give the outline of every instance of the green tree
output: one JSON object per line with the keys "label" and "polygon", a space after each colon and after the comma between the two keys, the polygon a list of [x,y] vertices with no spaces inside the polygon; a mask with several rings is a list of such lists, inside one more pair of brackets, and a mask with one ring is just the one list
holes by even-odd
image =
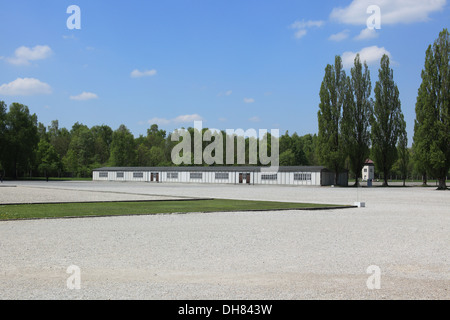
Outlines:
{"label": "green tree", "polygon": [[147,138],[149,147],[151,147],[155,146],[163,148],[165,144],[166,132],[165,130],[161,130],[159,129],[157,124],[153,124],[147,131]]}
{"label": "green tree", "polygon": [[112,142],[113,130],[109,126],[105,125],[98,126],[98,125],[91,128],[92,133],[94,141],[94,148],[93,163],[100,165],[104,165],[108,162],[110,155],[110,147]]}
{"label": "green tree", "polygon": [[318,158],[318,138],[316,134],[312,135],[313,134],[307,134],[301,137],[300,137],[302,141],[304,154],[305,156],[305,161],[301,164],[307,165],[316,166],[320,164],[320,162]]}
{"label": "green tree", "polygon": [[295,155],[292,150],[288,149],[280,154],[280,156],[279,160],[280,166],[293,166],[297,165]]}
{"label": "green tree", "polygon": [[[398,169],[401,175],[401,177],[403,181],[403,186],[407,185],[406,184],[406,180],[408,175],[409,165],[410,153],[408,147],[408,141],[406,129],[404,126],[401,129],[397,147],[398,159]],[[402,121],[402,125],[406,122]]]}
{"label": "green tree", "polygon": [[5,102],[4,101],[0,101],[0,175],[2,175],[3,177],[4,172],[3,168],[3,164],[5,160],[6,147],[7,143],[6,138],[6,122],[7,106]]}
{"label": "green tree", "polygon": [[58,120],[53,120],[47,130],[50,144],[52,145],[59,156],[62,160],[65,157],[69,149],[71,138],[70,132],[65,128],[59,128],[59,124]]}
{"label": "green tree", "polygon": [[[295,133],[291,136],[291,140],[290,149],[295,157],[294,164],[295,165],[308,165],[309,160],[307,158],[305,149],[306,149],[305,141],[304,137],[300,137],[297,133]],[[281,147],[280,149],[280,164],[281,162]]]}
{"label": "green tree", "polygon": [[93,160],[95,151],[95,147],[93,135],[90,129],[86,126],[77,122],[74,124],[70,133],[71,139],[68,152],[67,153],[63,160],[66,169],[74,175],[81,177],[90,176],[93,164]]}
{"label": "green tree", "polygon": [[431,44],[426,51],[425,66],[421,74],[422,82],[418,91],[418,95],[416,105],[416,115],[414,133],[414,146],[415,157],[419,168],[435,177],[439,179],[439,185],[438,189],[443,190],[447,189],[446,180],[450,165],[450,69],[449,65],[450,57],[449,34],[448,30],[444,29],[434,43],[432,47]]}
{"label": "green tree", "polygon": [[343,146],[341,122],[342,118],[342,109],[346,94],[346,84],[345,86],[346,77],[345,72],[342,67],[342,60],[340,56],[335,56],[335,65],[328,65],[325,69],[325,75],[320,90],[320,100],[318,116],[318,125],[319,129],[318,138],[318,151],[320,162],[335,172],[335,184],[338,184],[338,176],[344,165],[345,158],[345,154]]}
{"label": "green tree", "polygon": [[6,166],[10,171],[10,173],[14,178],[18,177],[19,173],[30,170],[34,159],[34,154],[36,150],[39,139],[37,127],[37,116],[34,114],[31,115],[27,106],[17,103],[12,103],[6,117],[6,143],[5,145],[6,151],[4,151]]}
{"label": "green tree", "polygon": [[126,126],[122,124],[118,129],[113,132],[111,145],[110,164],[113,166],[117,166],[122,167],[131,166],[135,165],[136,161],[136,153],[134,136],[133,135]]}
{"label": "green tree", "polygon": [[53,176],[59,174],[62,168],[62,164],[61,160],[54,147],[48,142],[42,138],[38,144],[36,160],[37,160],[38,168],[39,173],[44,175],[46,177]]}
{"label": "green tree", "polygon": [[370,97],[371,93],[371,87],[370,72],[366,63],[364,61],[364,70],[358,53],[354,61],[354,66],[351,70],[351,78],[347,79],[347,85],[349,90],[347,96],[343,109],[343,119],[342,124],[343,138],[346,152],[348,156],[350,168],[355,175],[355,186],[357,186],[365,160],[367,159],[370,153],[370,120],[373,110],[373,104]]}
{"label": "green tree", "polygon": [[164,150],[160,147],[156,146],[152,146],[149,152],[150,160],[150,166],[159,166],[163,164],[164,162]]}
{"label": "green tree", "polygon": [[151,166],[152,161],[151,158],[150,150],[146,144],[142,142],[138,144],[136,151],[136,162],[137,166],[142,166],[144,167]]}
{"label": "green tree", "polygon": [[390,67],[389,56],[383,55],[379,72],[379,79],[376,83],[375,88],[375,98],[374,111],[370,123],[372,128],[371,133],[372,149],[375,165],[378,171],[382,172],[384,180],[383,186],[388,186],[388,176],[391,169],[397,158],[397,142],[402,129],[404,120],[402,114],[398,88],[393,79],[393,71]]}

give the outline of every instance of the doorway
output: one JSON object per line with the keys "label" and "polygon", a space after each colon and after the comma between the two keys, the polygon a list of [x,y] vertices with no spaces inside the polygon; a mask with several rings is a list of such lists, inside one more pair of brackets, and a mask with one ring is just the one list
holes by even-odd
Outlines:
{"label": "doorway", "polygon": [[159,182],[159,173],[151,173],[151,177],[150,181],[152,182],[154,181]]}
{"label": "doorway", "polygon": [[242,183],[249,184],[250,184],[251,180],[251,178],[250,173],[239,173],[239,184],[244,184]]}

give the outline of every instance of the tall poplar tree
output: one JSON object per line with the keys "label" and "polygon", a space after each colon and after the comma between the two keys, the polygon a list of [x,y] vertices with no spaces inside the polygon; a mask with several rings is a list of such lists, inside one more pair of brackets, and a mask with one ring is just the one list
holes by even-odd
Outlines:
{"label": "tall poplar tree", "polygon": [[354,66],[351,70],[351,78],[347,79],[348,86],[348,90],[347,98],[343,107],[343,121],[342,123],[343,137],[346,152],[349,158],[350,169],[355,173],[355,185],[357,186],[365,160],[369,157],[370,151],[370,120],[373,110],[373,103],[370,97],[372,87],[370,77],[370,72],[366,63],[364,61],[364,72],[363,69],[363,64],[361,63],[359,53],[354,59]]}
{"label": "tall poplar tree", "polygon": [[390,67],[389,56],[383,55],[379,72],[379,79],[376,83],[374,92],[375,96],[374,111],[370,121],[371,127],[372,150],[374,158],[375,165],[378,170],[383,173],[384,182],[382,186],[387,186],[389,173],[398,156],[396,147],[399,136],[405,126],[402,114],[398,88],[394,81],[393,75],[393,71]]}
{"label": "tall poplar tree", "polygon": [[346,76],[342,64],[342,60],[340,56],[335,56],[335,65],[327,65],[323,81],[320,90],[320,101],[318,115],[318,125],[319,129],[318,136],[318,153],[320,162],[335,172],[335,183],[337,186],[339,173],[343,168],[345,160],[345,152],[342,137],[342,130],[341,125],[343,104],[346,98]]}
{"label": "tall poplar tree", "polygon": [[[401,129],[397,147],[398,159],[398,166],[401,176],[402,181],[403,179],[403,186],[405,186],[408,172],[409,158],[410,160],[408,145],[408,140],[407,135],[406,128],[402,127]],[[406,121],[401,121],[402,125],[404,125]],[[403,119],[403,114],[402,117]]]}
{"label": "tall poplar tree", "polygon": [[446,179],[450,166],[450,69],[449,65],[450,57],[449,34],[448,30],[444,29],[432,46],[430,45],[426,51],[425,66],[422,72],[422,82],[418,92],[416,107],[416,113],[414,139],[414,150],[416,159],[419,167],[439,180],[439,185],[438,189],[446,190]]}

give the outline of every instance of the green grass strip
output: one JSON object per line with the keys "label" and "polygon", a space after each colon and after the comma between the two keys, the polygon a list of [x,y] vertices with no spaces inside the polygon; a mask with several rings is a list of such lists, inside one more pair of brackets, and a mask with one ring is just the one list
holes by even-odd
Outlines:
{"label": "green grass strip", "polygon": [[33,219],[95,216],[139,215],[179,213],[204,212],[254,211],[298,209],[310,209],[344,207],[342,206],[318,204],[294,203],[280,202],[212,199],[210,200],[158,201],[136,202],[113,202],[91,203],[37,204],[9,205],[0,205],[0,220]]}

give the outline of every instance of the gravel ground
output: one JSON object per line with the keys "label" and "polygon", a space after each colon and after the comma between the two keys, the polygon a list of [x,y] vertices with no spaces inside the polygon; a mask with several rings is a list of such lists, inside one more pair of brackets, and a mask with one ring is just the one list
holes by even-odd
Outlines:
{"label": "gravel ground", "polygon": [[[81,200],[100,195],[107,197],[204,197],[351,204],[356,201],[365,201],[366,208],[317,211],[206,213],[121,217],[12,221],[0,221],[0,299],[450,299],[450,193],[428,188],[352,188],[264,186],[205,185],[81,182],[8,182],[12,187],[0,188],[0,203],[24,201],[36,203],[40,199],[64,196]],[[72,265],[79,266],[81,273],[81,289],[70,290],[67,286],[67,268]],[[373,264],[381,269],[381,289],[369,290],[366,283],[370,275],[365,272]]]}

